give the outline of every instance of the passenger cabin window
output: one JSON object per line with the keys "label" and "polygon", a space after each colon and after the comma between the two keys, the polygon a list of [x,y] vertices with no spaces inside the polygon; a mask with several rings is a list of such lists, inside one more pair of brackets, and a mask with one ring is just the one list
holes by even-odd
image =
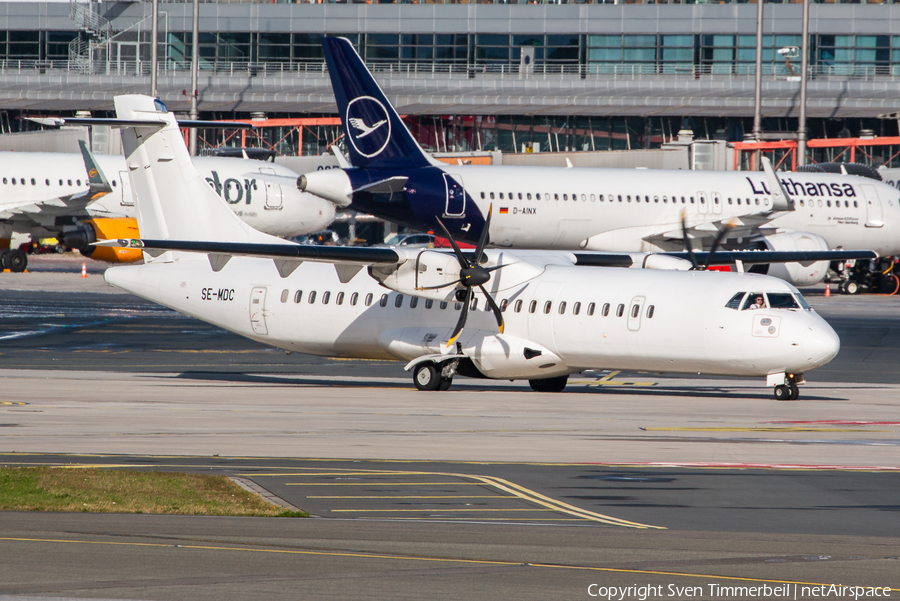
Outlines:
{"label": "passenger cabin window", "polygon": [[566,301],[561,301],[558,308],[558,313],[561,315],[565,313],[567,305]]}
{"label": "passenger cabin window", "polygon": [[478,299],[474,297],[473,296],[471,303],[470,308],[472,311],[476,311],[478,306]]}
{"label": "passenger cabin window", "polygon": [[746,292],[738,292],[725,304],[726,308],[737,310],[740,308],[742,300]]}
{"label": "passenger cabin window", "polygon": [[445,310],[447,307],[449,302],[443,301],[441,302],[440,302],[439,306],[441,310]]}
{"label": "passenger cabin window", "polygon": [[282,292],[281,297],[281,301],[282,303],[286,303],[289,297],[289,290],[285,289]]}
{"label": "passenger cabin window", "polygon": [[508,306],[508,302],[507,299],[502,299],[499,305],[500,310],[501,312],[505,312]]}
{"label": "passenger cabin window", "polygon": [[792,295],[788,293],[768,293],[768,298],[771,309],[799,309],[800,307]]}
{"label": "passenger cabin window", "polygon": [[322,299],[322,303],[324,304],[328,304],[330,300],[330,291],[327,291],[323,293]]}
{"label": "passenger cabin window", "polygon": [[602,308],[601,313],[602,316],[604,317],[608,316],[610,308],[610,304],[609,303],[605,303]]}
{"label": "passenger cabin window", "polygon": [[748,295],[742,307],[742,310],[753,310],[767,308],[764,293],[752,293],[751,291]]}
{"label": "passenger cabin window", "polygon": [[649,305],[647,309],[647,317],[648,319],[653,317],[655,312],[655,306],[653,305]]}
{"label": "passenger cabin window", "polygon": [[622,317],[624,313],[624,308],[625,308],[624,304],[619,304],[616,311],[616,316],[618,317]]}
{"label": "passenger cabin window", "polygon": [[403,296],[402,294],[398,294],[395,300],[395,307],[399,309],[402,305],[403,301]]}
{"label": "passenger cabin window", "polygon": [[515,302],[514,306],[514,310],[516,313],[520,313],[522,309],[523,303],[524,302],[520,299]]}
{"label": "passenger cabin window", "polygon": [[294,303],[299,304],[302,300],[303,295],[303,291],[298,289],[295,293],[294,298]]}
{"label": "passenger cabin window", "polygon": [[344,292],[339,292],[336,296],[336,303],[337,305],[341,305],[343,304],[344,296]]}
{"label": "passenger cabin window", "polygon": [[635,304],[632,308],[631,313],[631,317],[633,318],[637,318],[640,312],[640,306],[639,304]]}
{"label": "passenger cabin window", "polygon": [[316,297],[316,291],[311,291],[309,294],[308,299],[308,303],[312,305],[315,301]]}
{"label": "passenger cabin window", "polygon": [[425,304],[426,305],[424,305],[426,309],[431,309],[433,306],[433,302],[435,302],[431,299],[426,299]]}
{"label": "passenger cabin window", "polygon": [[532,300],[529,305],[529,313],[534,313],[536,310],[537,302],[536,300]]}
{"label": "passenger cabin window", "polygon": [[419,298],[414,296],[410,297],[410,308],[414,310],[417,306]]}
{"label": "passenger cabin window", "polygon": [[365,298],[365,299],[364,303],[366,307],[371,306],[371,305],[373,301],[373,295],[372,293],[368,293]]}
{"label": "passenger cabin window", "polygon": [[358,300],[358,293],[355,293],[355,292],[351,295],[350,300],[350,304],[351,306],[355,306],[357,304]]}
{"label": "passenger cabin window", "polygon": [[552,306],[552,301],[546,301],[543,308],[543,313],[545,314],[549,314],[551,310]]}
{"label": "passenger cabin window", "polygon": [[576,302],[573,306],[573,311],[572,311],[574,315],[578,315],[580,312],[581,307],[581,303],[580,302]]}
{"label": "passenger cabin window", "polygon": [[587,311],[587,315],[592,317],[595,311],[595,303],[591,302],[588,306]]}
{"label": "passenger cabin window", "polygon": [[380,304],[380,307],[386,307],[388,300],[388,294],[383,294],[381,297],[379,304]]}

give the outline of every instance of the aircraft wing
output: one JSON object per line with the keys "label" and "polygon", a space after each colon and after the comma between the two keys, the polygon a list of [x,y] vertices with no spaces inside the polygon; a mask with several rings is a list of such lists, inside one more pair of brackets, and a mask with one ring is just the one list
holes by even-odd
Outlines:
{"label": "aircraft wing", "polygon": [[[834,261],[856,259],[874,259],[878,256],[874,251],[862,250],[796,251],[772,251],[764,250],[730,251],[721,250],[714,253],[709,265],[730,265],[740,262],[744,264],[762,264],[796,262],[807,264],[819,261]],[[611,253],[584,251],[574,253],[576,266],[622,267],[646,266],[645,258],[664,256],[683,261],[686,267],[690,267],[690,258],[688,252],[648,253]],[[711,254],[705,251],[695,251],[694,255],[699,265],[704,265]]]}
{"label": "aircraft wing", "polygon": [[207,255],[210,264],[214,271],[220,271],[232,256],[243,256],[272,259],[281,276],[286,277],[305,261],[333,263],[341,281],[346,283],[361,270],[363,266],[374,265],[396,265],[406,261],[406,256],[401,254],[390,248],[382,248],[251,243],[171,240],[131,239],[97,241],[94,245],[140,249],[152,255],[158,255],[168,251],[193,252]]}

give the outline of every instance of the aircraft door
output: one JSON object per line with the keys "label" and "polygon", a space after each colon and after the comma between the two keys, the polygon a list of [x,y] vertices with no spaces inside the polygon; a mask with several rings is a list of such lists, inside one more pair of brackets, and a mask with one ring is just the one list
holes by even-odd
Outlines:
{"label": "aircraft door", "polygon": [[134,195],[131,186],[129,171],[120,171],[119,175],[121,199],[120,203],[124,206],[134,206]]}
{"label": "aircraft door", "polygon": [[446,195],[446,201],[444,217],[463,217],[465,213],[466,198],[463,184],[461,176],[444,173],[443,175],[445,183]]}
{"label": "aircraft door", "polygon": [[628,320],[627,324],[629,331],[639,331],[641,324],[642,314],[645,310],[646,298],[643,296],[635,296],[632,300],[629,306]]}
{"label": "aircraft door", "polygon": [[721,194],[717,192],[712,192],[712,199],[711,206],[713,214],[722,214],[722,199]]}
{"label": "aircraft door", "polygon": [[700,214],[707,214],[709,209],[708,204],[708,200],[706,192],[697,192],[697,202],[698,204],[697,209]]}
{"label": "aircraft door", "polygon": [[[280,185],[263,178],[261,178],[264,184],[266,193],[266,201],[265,208],[278,210],[282,209],[283,203],[283,192]],[[274,169],[268,168],[260,168],[260,173],[271,175],[275,175]]]}
{"label": "aircraft door", "polygon": [[254,287],[251,291],[249,315],[252,329],[255,334],[264,335],[268,335],[265,318],[265,304],[267,287]]}
{"label": "aircraft door", "polygon": [[883,227],[883,210],[877,190],[873,185],[863,184],[861,187],[865,198],[867,214],[866,227],[878,228]]}

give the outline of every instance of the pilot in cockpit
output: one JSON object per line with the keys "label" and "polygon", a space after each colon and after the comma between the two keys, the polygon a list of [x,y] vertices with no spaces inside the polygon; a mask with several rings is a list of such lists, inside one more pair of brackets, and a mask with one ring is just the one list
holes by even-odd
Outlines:
{"label": "pilot in cockpit", "polygon": [[757,294],[753,300],[753,303],[748,305],[745,309],[755,310],[756,309],[761,309],[766,308],[766,305],[764,297],[762,294]]}

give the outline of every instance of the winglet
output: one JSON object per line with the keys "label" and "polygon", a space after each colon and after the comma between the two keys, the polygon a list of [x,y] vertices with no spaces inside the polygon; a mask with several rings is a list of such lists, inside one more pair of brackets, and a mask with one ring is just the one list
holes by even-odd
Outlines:
{"label": "winglet", "polygon": [[89,193],[91,200],[95,199],[113,191],[109,182],[83,140],[79,140],[79,144],[87,173],[90,187]]}
{"label": "winglet", "polygon": [[793,211],[795,207],[794,201],[789,195],[777,176],[768,157],[762,156],[762,162],[765,173],[773,198],[773,210],[778,211]]}

